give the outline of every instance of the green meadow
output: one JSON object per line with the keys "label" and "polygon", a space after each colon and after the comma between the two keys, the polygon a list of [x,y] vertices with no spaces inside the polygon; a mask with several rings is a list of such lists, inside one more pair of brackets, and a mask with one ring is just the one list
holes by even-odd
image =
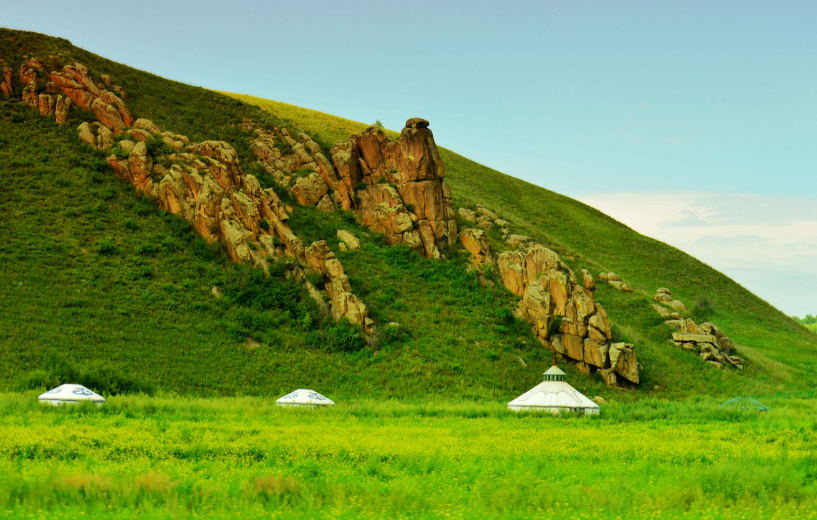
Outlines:
{"label": "green meadow", "polygon": [[35,392],[0,395],[0,517],[17,518],[129,517],[133,518],[817,518],[817,401],[769,399],[770,411],[764,414],[722,410],[711,399],[701,398],[683,404],[658,400],[603,405],[601,416],[583,417],[508,412],[503,403],[454,401],[418,402],[361,400],[343,402],[331,409],[279,408],[266,398],[113,397],[103,406],[68,406],[60,408],[37,404]]}

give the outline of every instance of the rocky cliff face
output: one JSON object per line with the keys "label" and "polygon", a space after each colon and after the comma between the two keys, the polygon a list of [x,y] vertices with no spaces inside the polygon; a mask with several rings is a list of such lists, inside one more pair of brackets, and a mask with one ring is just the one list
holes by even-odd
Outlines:
{"label": "rocky cliff face", "polygon": [[[341,265],[322,240],[306,247],[287,224],[288,214],[280,199],[272,189],[263,189],[255,176],[244,174],[235,151],[228,143],[216,141],[193,143],[185,136],[161,130],[148,119],[134,119],[123,99],[105,88],[111,84],[110,76],[102,75],[103,82],[95,84],[87,68],[77,62],[47,74],[50,80],[42,93],[46,67],[42,60],[30,59],[21,67],[20,80],[24,87],[21,101],[39,110],[42,116],[53,116],[58,123],[64,123],[72,106],[93,113],[98,122],[81,124],[78,129],[80,139],[92,147],[113,151],[108,160],[117,175],[143,193],[156,199],[160,208],[184,218],[208,241],[221,241],[234,261],[251,264],[266,270],[271,260],[287,258],[295,261],[289,273],[307,285],[310,293],[337,321],[345,317],[352,323],[362,325],[369,334],[373,331],[373,322],[368,316],[368,308],[354,294]],[[329,301],[306,279],[304,268],[323,277],[321,282]],[[11,78],[4,70],[3,92],[12,92]],[[53,66],[57,57],[48,57],[47,63]],[[113,87],[123,94],[124,89]]]}
{"label": "rocky cliff face", "polygon": [[595,302],[592,289],[595,285],[588,272],[580,283],[571,269],[562,262],[558,254],[540,244],[533,243],[524,250],[507,251],[499,255],[497,262],[504,286],[522,298],[516,313],[531,324],[534,334],[543,346],[562,355],[583,372],[588,374],[598,371],[605,383],[611,386],[630,387],[640,382],[639,368],[633,346],[625,343],[611,343],[612,334],[607,314],[603,307]]}
{"label": "rocky cliff face", "polygon": [[316,206],[329,212],[337,207],[356,212],[368,228],[383,235],[387,244],[405,244],[429,258],[437,258],[456,243],[457,231],[450,188],[444,181],[445,171],[427,121],[415,118],[408,120],[398,140],[390,142],[381,128],[373,127],[333,146],[330,153],[332,161],[328,160],[322,149],[306,134],[298,134],[300,142],[291,137],[286,129],[268,131],[257,129],[251,145],[260,162],[282,187],[289,189],[300,204]]}

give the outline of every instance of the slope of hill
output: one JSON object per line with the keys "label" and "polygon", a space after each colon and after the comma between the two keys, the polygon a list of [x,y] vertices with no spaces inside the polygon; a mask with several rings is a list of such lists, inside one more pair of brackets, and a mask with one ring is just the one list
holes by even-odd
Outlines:
{"label": "slope of hill", "polygon": [[[74,129],[85,117],[77,111],[63,128],[18,102],[19,94],[0,103],[0,210],[11,218],[0,220],[0,272],[9,290],[3,292],[0,328],[0,388],[36,387],[67,378],[89,381],[107,391],[156,389],[203,394],[275,394],[300,386],[318,386],[338,396],[430,397],[508,399],[533,385],[551,356],[537,344],[527,325],[511,316],[515,298],[501,287],[481,288],[461,252],[436,262],[366,237],[355,219],[295,205],[289,224],[306,240],[326,239],[341,259],[352,284],[378,323],[399,322],[375,342],[321,316],[309,299],[278,270],[267,280],[254,270],[229,263],[222,248],[206,245],[183,220],[156,210],[154,201],[137,197],[130,185],[117,180],[101,154],[80,142]],[[664,244],[642,236],[585,205],[489,169],[442,148],[456,206],[484,203],[529,235],[559,251],[573,270],[617,271],[637,289],[629,295],[602,284],[596,294],[616,325],[616,335],[635,344],[643,367],[641,391],[618,395],[626,399],[645,392],[677,398],[700,392],[722,395],[806,389],[815,371],[815,336],[713,269]],[[366,125],[291,106],[241,97],[256,106],[196,87],[173,82],[106,60],[61,40],[32,33],[0,30],[0,58],[18,69],[25,56],[54,54],[109,75],[129,93],[128,105],[133,113],[195,140],[217,139],[231,143],[244,166],[254,163],[244,120],[307,131],[324,149]],[[667,286],[689,304],[702,294],[715,301],[714,321],[739,343],[739,352],[749,360],[743,373],[716,370],[666,341],[671,331],[647,304],[657,286]],[[582,376],[572,368],[567,371],[576,388],[592,394],[612,395],[598,378]],[[337,251],[336,229],[348,229],[364,239],[359,251]],[[219,283],[226,297],[215,300],[209,289]]]}

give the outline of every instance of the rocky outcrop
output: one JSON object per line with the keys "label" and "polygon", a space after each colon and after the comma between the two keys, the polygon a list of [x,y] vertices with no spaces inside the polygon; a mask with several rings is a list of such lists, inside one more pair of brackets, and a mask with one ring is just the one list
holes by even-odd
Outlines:
{"label": "rocky outcrop", "polygon": [[682,312],[686,312],[687,310],[686,306],[680,300],[674,299],[672,295],[670,290],[666,288],[659,288],[656,293],[654,299],[659,302],[677,311]]}
{"label": "rocky outcrop", "polygon": [[495,225],[502,228],[502,233],[505,234],[509,231],[506,229],[511,223],[501,218],[498,215],[484,206],[477,204],[473,210],[465,207],[459,209],[458,213],[460,217],[469,222],[474,223],[487,230],[492,229]]}
{"label": "rocky outcrop", "polygon": [[[450,189],[444,181],[445,171],[427,121],[415,118],[408,120],[399,139],[391,143],[381,128],[371,127],[361,134],[332,146],[329,160],[319,145],[302,132],[296,141],[285,128],[269,130],[254,128],[251,148],[263,166],[279,185],[291,191],[299,203],[331,211],[338,207],[356,212],[367,227],[383,235],[387,244],[404,244],[430,258],[438,258],[457,241],[457,232]],[[246,130],[252,128],[252,123],[245,123]]]}
{"label": "rocky outcrop", "polygon": [[90,123],[84,122],[78,128],[78,135],[81,141],[95,148],[102,149],[108,149],[112,147],[114,135],[107,127],[99,123]]}
{"label": "rocky outcrop", "polygon": [[362,216],[365,225],[376,231],[384,233],[384,240],[389,244],[403,243],[415,249],[428,258],[437,258],[457,242],[457,229],[450,189],[444,180],[445,170],[427,120],[412,118],[407,121],[399,139],[390,142],[383,130],[377,127],[370,127],[364,132],[334,146],[332,150],[332,158],[340,184],[354,189],[344,197],[343,192],[338,195],[342,207],[350,207]]}
{"label": "rocky outcrop", "polygon": [[529,322],[539,342],[550,350],[559,353],[585,373],[600,372],[605,383],[613,386],[632,387],[640,382],[638,363],[632,345],[620,343],[610,344],[612,333],[606,311],[594,299],[592,290],[585,288],[586,281],[580,284],[571,269],[562,262],[558,254],[540,244],[533,244],[523,251],[507,251],[499,255],[497,262],[504,286],[522,299],[517,309],[517,315]]}
{"label": "rocky outcrop", "polygon": [[[675,330],[672,334],[672,340],[674,344],[686,350],[698,353],[703,360],[718,368],[729,366],[741,370],[743,369],[743,360],[735,354],[734,342],[714,324],[710,322],[697,324],[690,318],[683,319],[681,314],[661,305],[653,304],[653,307],[659,315],[665,318],[671,318],[664,322]],[[680,301],[672,299],[671,290],[659,287],[655,299],[663,304],[676,308],[686,309]]]}
{"label": "rocky outcrop", "polygon": [[609,285],[618,290],[625,292],[631,292],[631,288],[629,284],[623,281],[619,275],[613,272],[607,273],[600,273],[598,277],[599,281],[606,281]]}
{"label": "rocky outcrop", "polygon": [[12,80],[13,74],[13,70],[9,67],[3,67],[3,71],[4,81],[0,85],[0,89],[3,93],[5,97],[10,97],[13,89]]}
{"label": "rocky outcrop", "polygon": [[470,229],[462,230],[459,235],[462,245],[471,255],[472,262],[475,266],[488,265],[493,264],[493,259],[490,252],[488,240],[484,230]]}
{"label": "rocky outcrop", "polygon": [[[289,274],[307,285],[310,293],[337,320],[344,318],[372,333],[373,327],[366,305],[354,295],[340,264],[323,241],[306,248],[286,223],[289,217],[280,199],[272,189],[263,189],[255,176],[244,174],[235,151],[228,143],[217,141],[191,142],[186,136],[162,131],[148,119],[135,120],[122,98],[104,88],[110,85],[110,77],[103,77],[103,81],[95,85],[87,68],[77,62],[49,74],[48,93],[38,91],[45,68],[40,60],[32,59],[22,65],[20,76],[24,85],[23,102],[37,108],[43,116],[54,116],[58,123],[65,123],[70,108],[75,105],[94,114],[99,122],[81,124],[77,129],[80,140],[95,148],[116,152],[107,158],[117,176],[130,183],[140,192],[157,199],[160,208],[184,218],[208,241],[221,241],[233,261],[252,264],[266,271],[270,260],[290,258],[296,261]],[[324,287],[330,300],[329,306],[306,278],[302,266],[325,277]],[[159,157],[152,156],[147,144],[161,140],[173,153]],[[115,137],[124,134],[129,138],[119,140],[114,149]],[[316,144],[307,141],[307,145],[314,153]],[[7,76],[3,83],[11,82]]]}

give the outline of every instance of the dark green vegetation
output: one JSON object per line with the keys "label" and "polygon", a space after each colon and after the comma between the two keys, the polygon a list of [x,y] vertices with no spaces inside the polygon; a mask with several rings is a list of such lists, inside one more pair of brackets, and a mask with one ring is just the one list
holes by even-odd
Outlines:
{"label": "dark green vegetation", "polygon": [[712,398],[689,399],[685,404],[648,399],[637,403],[605,405],[601,415],[585,418],[513,413],[500,403],[442,402],[414,406],[399,402],[352,401],[327,410],[282,409],[263,398],[199,399],[129,396],[111,398],[104,407],[76,406],[57,409],[36,404],[34,391],[21,394],[0,394],[0,514],[15,518],[352,518],[635,518],[817,518],[817,485],[815,478],[817,431],[814,400],[770,400],[771,411],[766,414],[721,410]]}
{"label": "dark green vegetation", "polygon": [[[158,212],[153,201],[142,199],[115,177],[101,155],[79,143],[74,128],[88,115],[72,110],[74,119],[62,128],[19,102],[19,86],[14,101],[0,100],[0,281],[0,389],[38,388],[72,379],[108,393],[163,390],[197,394],[281,394],[305,385],[334,397],[387,396],[412,399],[437,396],[508,400],[537,383],[550,358],[512,313],[514,297],[498,285],[483,287],[464,268],[467,259],[458,251],[444,261],[427,261],[408,251],[383,245],[377,235],[365,236],[351,215],[323,213],[296,205],[290,224],[306,242],[325,238],[342,261],[352,285],[379,324],[378,336],[368,341],[356,330],[323,317],[301,290],[284,279],[282,266],[275,267],[269,280],[248,268],[232,265],[220,248],[205,244],[183,220]],[[484,167],[441,148],[457,205],[485,204],[524,232],[553,247],[577,273],[581,267],[618,272],[637,289],[629,296],[602,285],[595,294],[614,320],[617,339],[634,342],[642,369],[642,389],[623,398],[654,392],[678,398],[697,392],[724,395],[810,389],[817,364],[815,336],[716,271],[673,248],[640,235],[587,206]],[[128,105],[133,114],[196,140],[227,140],[236,150],[247,171],[254,171],[246,131],[237,126],[245,119],[306,130],[326,149],[349,130],[330,116],[305,110],[275,115],[221,94],[167,80],[106,60],[56,38],[0,29],[0,54],[17,72],[24,55],[56,54],[86,64],[95,76],[104,72],[129,93]],[[709,300],[693,309],[694,316],[708,316],[739,344],[739,353],[749,359],[745,373],[715,370],[666,341],[671,332],[648,305],[658,286],[666,286],[689,305]],[[598,380],[568,369],[570,383],[588,394],[616,395]],[[364,241],[360,251],[338,252],[335,230],[350,229]],[[209,291],[220,284],[226,296],[216,300]]]}

